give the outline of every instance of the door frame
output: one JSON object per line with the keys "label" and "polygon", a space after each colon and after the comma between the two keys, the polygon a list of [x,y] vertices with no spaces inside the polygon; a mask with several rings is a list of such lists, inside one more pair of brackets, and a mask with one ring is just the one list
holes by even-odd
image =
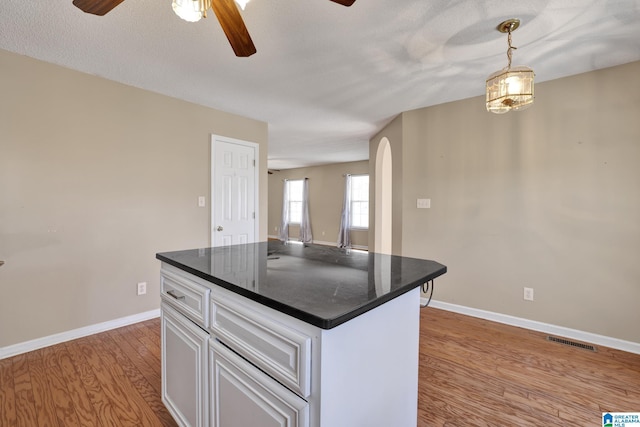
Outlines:
{"label": "door frame", "polygon": [[253,219],[254,223],[254,242],[259,241],[260,206],[259,202],[260,188],[260,169],[259,144],[252,142],[215,134],[211,134],[210,153],[210,193],[209,238],[210,247],[214,246],[213,228],[215,223],[215,199],[214,195],[215,183],[215,161],[214,156],[216,151],[215,149],[218,143],[222,142],[236,144],[254,149],[255,168],[254,166],[254,207],[255,215]]}

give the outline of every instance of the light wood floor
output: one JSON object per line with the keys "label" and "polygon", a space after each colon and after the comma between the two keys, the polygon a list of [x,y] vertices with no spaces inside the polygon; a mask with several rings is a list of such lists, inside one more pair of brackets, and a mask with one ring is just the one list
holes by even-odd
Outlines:
{"label": "light wood floor", "polygon": [[[601,426],[601,411],[640,411],[640,356],[604,348],[595,353],[546,341],[545,335],[439,310],[428,308],[422,310],[421,321],[418,426],[584,426]],[[111,331],[53,346],[0,361],[0,427],[22,426],[176,426],[160,400],[159,320],[155,319]]]}

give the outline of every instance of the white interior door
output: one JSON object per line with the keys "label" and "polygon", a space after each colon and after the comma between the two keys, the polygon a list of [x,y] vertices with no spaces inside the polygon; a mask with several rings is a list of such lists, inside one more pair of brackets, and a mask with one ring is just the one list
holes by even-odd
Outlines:
{"label": "white interior door", "polygon": [[212,174],[211,197],[212,205],[211,238],[212,246],[222,246],[254,242],[258,233],[257,227],[258,221],[257,204],[258,174],[257,160],[258,156],[258,145],[254,143],[213,135],[212,140]]}

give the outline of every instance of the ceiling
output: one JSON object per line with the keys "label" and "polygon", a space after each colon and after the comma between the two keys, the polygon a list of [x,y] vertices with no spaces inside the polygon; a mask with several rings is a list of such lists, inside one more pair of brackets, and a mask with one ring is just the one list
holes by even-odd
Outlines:
{"label": "ceiling", "polygon": [[[233,53],[213,13],[198,23],[185,23],[173,13],[170,0],[127,0],[102,18],[84,13],[72,5],[72,0],[0,0],[0,48],[123,83],[269,123],[269,168],[279,169],[368,159],[368,140],[398,114],[404,111],[484,94],[484,81],[490,73],[506,66],[507,36],[494,29],[503,20],[516,17],[523,22],[513,36],[513,64],[533,67],[538,82],[640,60],[640,0],[358,0],[348,8],[326,0],[251,0],[242,15],[258,51],[250,58],[237,58]],[[477,108],[485,108],[481,99]]]}

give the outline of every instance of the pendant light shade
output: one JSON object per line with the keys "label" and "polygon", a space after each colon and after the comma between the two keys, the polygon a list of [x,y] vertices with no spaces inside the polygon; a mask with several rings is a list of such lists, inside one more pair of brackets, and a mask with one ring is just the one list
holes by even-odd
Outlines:
{"label": "pendant light shade", "polygon": [[502,23],[498,26],[498,30],[504,33],[508,33],[508,63],[507,67],[492,74],[486,79],[486,105],[487,111],[498,114],[503,114],[513,110],[517,111],[525,109],[532,105],[534,98],[534,73],[531,68],[524,66],[511,67],[512,50],[516,48],[511,45],[511,32],[518,28],[520,21],[516,19],[512,19]]}
{"label": "pendant light shade", "polygon": [[516,66],[518,67],[506,68],[496,72],[487,78],[486,85],[486,106],[488,111],[498,114],[502,114],[512,110],[522,110],[531,106],[534,100],[534,73],[531,68],[524,66]]}

